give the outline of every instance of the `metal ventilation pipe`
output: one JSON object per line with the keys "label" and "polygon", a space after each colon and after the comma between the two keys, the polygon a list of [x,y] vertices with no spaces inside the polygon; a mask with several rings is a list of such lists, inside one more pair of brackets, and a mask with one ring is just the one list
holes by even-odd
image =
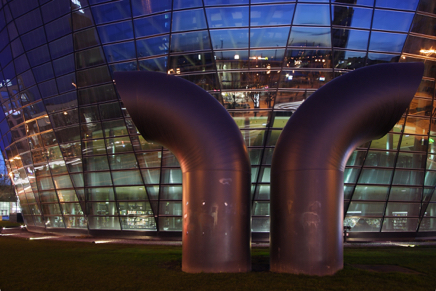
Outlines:
{"label": "metal ventilation pipe", "polygon": [[246,147],[239,129],[234,121],[222,105],[203,89],[181,78],[161,73],[149,72],[115,72],[116,87],[130,115],[141,134],[148,141],[157,142],[170,150],[178,158],[183,175],[183,243],[182,270],[189,273],[206,272],[246,272],[251,270],[251,228],[251,204],[250,200],[251,174],[250,164]]}
{"label": "metal ventilation pipe", "polygon": [[379,138],[386,134],[401,117],[411,101],[421,81],[424,65],[420,63],[393,63],[366,67],[346,74],[326,84],[313,94],[297,109],[288,122],[279,138],[273,155],[271,173],[271,222],[270,245],[271,249],[270,270],[276,272],[315,275],[331,275],[343,268],[343,174],[346,163],[350,155],[358,145],[370,140]]}

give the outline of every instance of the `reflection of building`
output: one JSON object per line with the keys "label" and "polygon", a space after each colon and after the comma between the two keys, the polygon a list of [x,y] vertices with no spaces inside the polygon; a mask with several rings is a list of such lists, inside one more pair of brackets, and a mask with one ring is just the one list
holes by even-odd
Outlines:
{"label": "reflection of building", "polygon": [[343,0],[325,4],[264,1],[245,0],[161,1],[122,0],[118,1],[40,1],[14,0],[0,5],[0,88],[3,116],[0,123],[1,149],[21,203],[27,224],[33,229],[67,230],[72,232],[110,230],[138,231],[144,234],[157,234],[181,230],[181,175],[177,161],[171,153],[155,144],[147,143],[137,132],[117,94],[111,74],[115,71],[140,70],[158,71],[179,76],[205,89],[228,109],[240,128],[249,150],[252,165],[253,217],[253,233],[269,232],[269,178],[271,158],[276,140],[292,112],[319,87],[349,70],[376,63],[420,61],[426,65],[424,78],[408,111],[387,136],[357,148],[348,161],[344,183],[345,224],[352,227],[350,236],[361,237],[394,236],[425,236],[436,230],[436,196],[433,192],[436,184],[436,129],[434,100],[436,54],[419,52],[436,48],[435,33],[436,14],[434,1],[426,0],[399,1]]}

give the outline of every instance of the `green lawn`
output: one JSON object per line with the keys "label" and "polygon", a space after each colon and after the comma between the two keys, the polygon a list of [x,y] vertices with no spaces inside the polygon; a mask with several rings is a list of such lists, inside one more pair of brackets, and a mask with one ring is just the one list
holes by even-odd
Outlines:
{"label": "green lawn", "polygon": [[[345,268],[333,276],[321,277],[272,273],[268,271],[268,249],[253,248],[253,272],[238,274],[189,274],[181,272],[181,247],[135,245],[95,244],[80,242],[60,242],[44,240],[34,240],[30,241],[11,237],[0,237],[0,291],[21,290],[227,290],[382,290],[436,290],[436,247],[426,247],[404,248],[400,247],[378,248],[345,248]],[[417,271],[422,274],[382,273],[362,270],[352,266],[356,264],[378,265],[382,264],[397,265]]]}

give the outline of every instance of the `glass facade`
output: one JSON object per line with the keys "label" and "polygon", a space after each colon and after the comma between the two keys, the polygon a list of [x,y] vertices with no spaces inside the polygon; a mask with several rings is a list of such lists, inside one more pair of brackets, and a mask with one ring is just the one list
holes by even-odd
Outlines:
{"label": "glass facade", "polygon": [[[368,65],[393,62],[424,62],[426,74],[408,110],[387,135],[377,140],[360,145],[348,160],[344,178],[344,224],[351,227],[351,232],[397,232],[420,233],[436,231],[436,121],[435,117],[436,37],[436,3],[431,0],[326,0],[322,1],[224,0],[51,0],[0,0],[0,135],[0,147],[21,204],[25,221],[29,226],[46,228],[52,231],[63,229],[141,231],[145,234],[182,231],[182,175],[177,159],[168,150],[141,138],[117,94],[112,75],[118,71],[158,71],[183,78],[205,89],[226,108],[239,127],[248,148],[252,166],[252,232],[269,232],[270,167],[273,150],[282,129],[291,115],[306,98],[329,81],[350,71]],[[313,142],[323,142],[314,136]]]}

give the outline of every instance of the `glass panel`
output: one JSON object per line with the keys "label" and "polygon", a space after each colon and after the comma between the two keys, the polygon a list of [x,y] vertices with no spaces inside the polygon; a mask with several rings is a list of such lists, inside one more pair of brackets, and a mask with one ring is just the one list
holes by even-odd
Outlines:
{"label": "glass panel", "polygon": [[365,166],[368,167],[393,167],[395,162],[396,152],[383,152],[369,151],[367,157],[365,161]]}
{"label": "glass panel", "polygon": [[280,4],[282,5],[255,6],[251,6],[250,16],[251,26],[278,25],[282,25],[291,24],[294,11],[294,5]]}
{"label": "glass panel", "polygon": [[51,172],[53,175],[58,174],[66,174],[68,173],[66,168],[65,163],[63,160],[59,160],[61,161],[50,162],[50,168]]}
{"label": "glass panel", "polygon": [[83,212],[79,203],[61,203],[61,206],[63,210],[63,214],[66,215],[83,215]]}
{"label": "glass panel", "polygon": [[145,184],[159,184],[160,173],[160,169],[149,169],[145,170],[141,170]]}
{"label": "glass panel", "polygon": [[39,194],[39,198],[42,203],[53,202],[58,202],[58,199],[55,191],[40,191]]}
{"label": "glass panel", "polygon": [[171,45],[171,52],[181,52],[197,50],[206,50],[210,49],[209,33],[206,31],[199,31],[195,32],[191,32],[178,34],[172,34]]}
{"label": "glass panel", "polygon": [[228,29],[224,30],[210,30],[210,35],[212,43],[212,47],[215,49],[225,49],[244,48],[248,48],[248,29]]}
{"label": "glass panel", "polygon": [[109,188],[89,188],[84,190],[87,192],[87,200],[92,201],[111,201],[115,200],[113,187]]}
{"label": "glass panel", "polygon": [[346,216],[381,216],[383,215],[385,203],[383,202],[351,202],[348,209]]}
{"label": "glass panel", "polygon": [[105,23],[128,18],[131,14],[130,5],[130,0],[121,0],[114,2],[97,6],[93,6],[92,9],[94,20],[96,24]]}
{"label": "glass panel", "polygon": [[254,232],[269,232],[270,230],[270,221],[269,217],[252,217],[252,227],[251,231]]}
{"label": "glass panel", "polygon": [[242,131],[242,135],[244,139],[246,146],[250,147],[253,146],[261,146],[265,145],[263,143],[265,131],[263,130],[252,130],[248,131]]}
{"label": "glass panel", "polygon": [[192,30],[203,29],[207,28],[205,17],[203,9],[195,9],[193,10],[189,10],[179,11],[173,12],[172,29],[173,32],[183,31],[188,30]]}
{"label": "glass panel", "polygon": [[[136,187],[116,187],[115,189],[118,201],[123,200],[147,200],[147,194],[144,187],[143,186],[139,187],[135,186]],[[147,214],[151,214],[153,213],[149,213]]]}
{"label": "glass panel", "polygon": [[103,83],[112,81],[107,66],[100,66],[102,67],[98,67],[77,72],[77,87],[91,86],[91,85]]}
{"label": "glass panel", "polygon": [[135,46],[134,42],[126,42],[128,43],[123,43],[117,44],[107,45],[103,47],[106,56],[106,60],[109,62],[116,62],[135,58],[136,56]]}
{"label": "glass panel", "polygon": [[386,212],[386,216],[419,216],[420,210],[420,203],[404,203],[392,202],[388,202]]}
{"label": "glass panel", "polygon": [[182,218],[180,217],[159,217],[159,230],[162,231],[182,231]]}
{"label": "glass panel", "polygon": [[389,189],[389,187],[376,186],[365,186],[358,185],[355,189],[354,194],[352,197],[353,200],[385,200],[387,196]]}
{"label": "glass panel", "polygon": [[152,210],[149,202],[145,202],[141,201],[143,202],[119,202],[119,209],[120,215],[130,215],[128,216],[135,215],[153,215],[153,211]]}
{"label": "glass panel", "polygon": [[162,162],[163,160],[162,166],[165,167],[180,167],[179,163],[176,157],[172,153],[168,151],[164,151],[163,153],[163,157]]}
{"label": "glass panel", "polygon": [[83,160],[83,170],[86,171],[96,171],[109,170],[109,168],[106,156],[96,156],[94,157],[84,157]]}
{"label": "glass panel", "polygon": [[182,186],[162,186],[161,189],[161,194],[160,198],[164,200],[166,199],[171,200],[182,200]]}
{"label": "glass panel", "polygon": [[[372,9],[368,9],[349,6],[332,6],[332,24],[335,25],[345,26],[359,28],[365,28],[369,29],[371,25]],[[335,2],[341,2],[340,0]]]}
{"label": "glass panel", "polygon": [[120,217],[122,229],[125,230],[148,230],[146,231],[156,230],[156,225],[154,217],[147,217],[143,216],[139,217],[138,216],[134,217]]}
{"label": "glass panel", "polygon": [[169,184],[181,184],[182,182],[182,173],[180,169],[162,169],[162,183]]}
{"label": "glass panel", "polygon": [[377,0],[376,3],[376,7],[390,8],[394,8],[408,10],[415,10],[418,4],[419,0],[400,1],[394,0]]}
{"label": "glass panel", "polygon": [[324,5],[316,4],[318,5],[308,4],[298,4],[296,8],[295,16],[293,24],[296,25],[330,25],[330,21],[329,17],[330,13],[329,5]]}
{"label": "glass panel", "polygon": [[175,73],[179,74],[180,72],[199,71],[214,70],[215,68],[213,61],[213,57],[211,53],[202,53],[198,54],[187,54],[179,56],[171,56],[170,59],[168,68],[170,73]]}
{"label": "glass panel", "polygon": [[139,165],[141,168],[145,168],[160,167],[161,163],[161,153],[160,151],[158,152],[149,152],[141,154],[138,154],[137,157],[139,164]]}
{"label": "glass panel", "polygon": [[165,201],[160,203],[160,209],[159,214],[162,215],[174,215],[181,216],[182,214],[182,202],[169,201]]}
{"label": "glass panel", "polygon": [[407,133],[414,134],[418,134],[427,135],[429,130],[429,119],[419,118],[415,117],[411,117],[409,116],[406,121],[406,125],[405,128],[404,133],[409,134]]}
{"label": "glass panel", "polygon": [[65,226],[63,220],[64,219],[60,216],[53,216],[49,217],[45,217],[45,226],[48,228],[52,228],[50,227],[57,228],[64,228]]}
{"label": "glass panel", "polygon": [[90,173],[86,173],[84,174],[85,180],[85,186],[101,186],[112,185],[112,181],[109,172],[92,172]]}
{"label": "glass panel", "polygon": [[380,10],[376,9],[374,12],[373,24],[372,28],[374,29],[387,30],[404,32],[408,32],[414,15],[414,13],[410,13],[395,11]]}
{"label": "glass panel", "polygon": [[363,169],[361,174],[359,178],[359,183],[364,184],[390,184],[391,179],[393,171],[392,170],[384,169]]}
{"label": "glass panel", "polygon": [[394,175],[393,184],[396,185],[422,185],[424,176],[424,171],[420,171],[402,170],[396,170]]}
{"label": "glass panel", "polygon": [[333,46],[336,47],[344,48],[348,49],[365,50],[367,49],[369,35],[369,31],[354,30],[348,29],[333,29],[332,32]]}
{"label": "glass panel", "polygon": [[235,27],[248,26],[248,7],[223,7],[221,8],[207,8],[206,11],[207,18],[208,20],[209,28]]}
{"label": "glass panel", "polygon": [[81,174],[71,174],[70,176],[75,187],[82,187],[84,186],[83,175]]}
{"label": "glass panel", "polygon": [[121,153],[126,152],[133,151],[132,145],[129,137],[127,135],[126,137],[112,138],[106,139],[107,149],[108,149],[108,153],[112,154],[117,153]]}
{"label": "glass panel", "polygon": [[396,167],[399,168],[424,168],[426,163],[426,156],[425,154],[411,153],[399,153],[399,154]]}
{"label": "glass panel", "polygon": [[76,194],[74,190],[59,190],[58,193],[59,201],[62,202],[73,202],[78,201],[77,195]]}
{"label": "glass panel", "polygon": [[412,187],[392,187],[391,190],[389,197],[389,201],[421,201],[422,193],[422,188]]}
{"label": "glass panel", "polygon": [[112,172],[113,181],[114,185],[142,185],[142,179],[139,171],[118,171],[116,172]]}
{"label": "glass panel", "polygon": [[361,151],[355,150],[348,159],[347,162],[346,166],[361,166],[363,163],[366,157],[366,151]]}
{"label": "glass panel", "polygon": [[420,226],[419,230],[420,232],[427,231],[435,231],[436,229],[436,218],[423,218],[421,223]]}
{"label": "glass panel", "polygon": [[[89,228],[92,229],[106,229],[119,230],[121,229],[120,224],[119,218],[117,217],[88,217],[89,223]],[[113,207],[115,208],[115,203],[113,203]]]}
{"label": "glass panel", "polygon": [[87,208],[89,215],[117,215],[118,213],[117,209],[115,205],[115,202],[93,202],[91,203],[87,203]]}
{"label": "glass panel", "polygon": [[265,202],[255,201],[253,205],[252,212],[253,214],[251,215],[256,215],[269,216],[270,214],[270,204],[269,202]]}
{"label": "glass panel", "polygon": [[356,183],[357,178],[360,172],[360,168],[346,168],[344,171],[344,183]]}
{"label": "glass panel", "polygon": [[377,32],[373,31],[371,34],[369,50],[379,51],[392,52],[401,52],[406,38],[407,34],[399,34],[391,33]]}
{"label": "glass panel", "polygon": [[409,107],[409,115],[414,115],[431,116],[433,108],[432,109],[432,104],[431,100],[416,98],[414,98],[410,104]]}
{"label": "glass panel", "polygon": [[293,27],[290,34],[289,41],[288,45],[292,46],[307,47],[331,47],[331,39],[330,28],[323,28],[301,27]]}
{"label": "glass panel", "polygon": [[132,6],[133,16],[147,15],[149,14],[166,11],[171,10],[171,5],[172,1],[171,0],[149,1],[145,2],[142,0],[132,0]]}
{"label": "glass panel", "polygon": [[418,222],[418,218],[404,218],[398,217],[396,218],[385,218],[383,222],[383,225],[382,232],[389,232],[396,231],[403,232],[407,231],[411,232],[415,232],[417,228]]}
{"label": "glass panel", "polygon": [[436,18],[431,17],[417,14],[415,16],[411,31],[414,32],[429,35],[435,35],[436,33]]}
{"label": "glass panel", "polygon": [[148,71],[154,71],[163,72],[167,72],[167,57],[161,57],[163,58],[159,58],[144,60],[138,62],[139,66],[139,70]]}
{"label": "glass panel", "polygon": [[252,28],[250,31],[250,47],[272,47],[285,46],[288,38],[289,32],[289,27],[275,27],[273,28]]}
{"label": "glass panel", "polygon": [[136,158],[134,154],[126,154],[122,155],[113,155],[109,156],[109,160],[111,169],[114,170],[127,169],[138,168]]}
{"label": "glass panel", "polygon": [[170,26],[171,16],[170,12],[165,14],[162,14],[134,20],[135,32],[135,37],[142,37],[149,36],[157,34],[170,33]]}
{"label": "glass panel", "polygon": [[169,40],[168,35],[164,35],[166,36],[160,36],[136,41],[137,47],[137,51],[138,57],[144,57],[158,55],[163,54],[167,54],[168,52],[169,44]]}

